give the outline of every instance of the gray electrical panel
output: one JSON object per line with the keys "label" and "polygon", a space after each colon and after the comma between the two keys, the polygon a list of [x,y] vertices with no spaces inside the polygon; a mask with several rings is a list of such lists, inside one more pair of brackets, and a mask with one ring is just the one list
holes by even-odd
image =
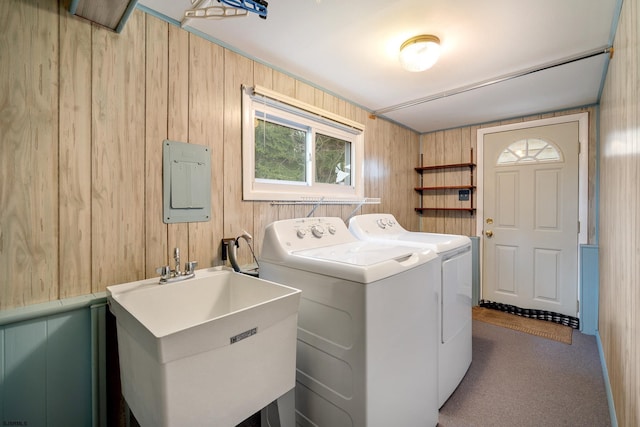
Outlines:
{"label": "gray electrical panel", "polygon": [[211,150],[205,146],[165,140],[163,144],[163,223],[205,222],[210,220],[211,212]]}

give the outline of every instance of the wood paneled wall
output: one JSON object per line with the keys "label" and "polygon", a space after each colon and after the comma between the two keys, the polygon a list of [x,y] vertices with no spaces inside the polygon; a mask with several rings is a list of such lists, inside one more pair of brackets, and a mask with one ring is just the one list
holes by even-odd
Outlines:
{"label": "wood paneled wall", "polygon": [[[589,112],[589,156],[588,165],[589,187],[588,191],[589,205],[589,231],[588,235],[589,243],[593,243],[596,235],[596,200],[595,196],[596,182],[597,132],[597,121],[596,106],[587,107],[524,117],[428,133],[421,135],[421,150],[423,166],[463,163],[470,162],[470,153],[473,148],[473,162],[477,163],[477,133],[478,129],[585,112]],[[429,211],[421,215],[420,231],[476,236],[476,216],[462,211]],[[424,173],[424,186],[460,185],[469,183],[469,170],[465,168]],[[424,192],[424,207],[434,206],[443,207],[468,207],[470,202],[459,202],[457,191]],[[473,178],[474,185],[478,185],[475,168]],[[474,198],[478,196],[476,191]]]}
{"label": "wood paneled wall", "polygon": [[[46,300],[58,297],[58,290],[49,286],[50,278],[58,279],[59,266],[57,261],[58,245],[54,236],[59,235],[58,206],[58,117],[59,113],[58,98],[59,58],[57,4],[48,2],[38,5],[12,1],[0,3],[0,74],[2,81],[0,93],[0,169],[2,176],[0,183],[0,284],[5,288],[0,295],[0,305],[22,305],[34,300]],[[20,289],[5,285],[14,282],[20,282]]]}
{"label": "wood paneled wall", "polygon": [[[269,203],[242,201],[242,182],[240,84],[258,84],[365,124],[365,196],[381,198],[382,204],[364,206],[361,212],[392,212],[407,229],[418,230],[419,217],[413,210],[419,200],[413,189],[419,181],[414,169],[419,159],[419,135],[386,120],[369,118],[365,110],[316,88],[139,11],[134,12],[120,35],[68,14],[65,0],[7,0],[0,2],[0,310],[100,291],[109,285],[155,276],[155,267],[169,263],[174,246],[181,248],[183,259],[198,260],[200,268],[220,264],[221,238],[239,236],[244,229],[253,235],[258,256],[264,227],[275,220],[307,215],[311,206],[274,206]],[[209,222],[165,225],[162,221],[162,141],[166,139],[208,145],[212,152],[212,218]],[[315,215],[347,217],[354,206],[322,206]],[[252,260],[248,248],[240,246],[241,263]]]}
{"label": "wood paneled wall", "polygon": [[640,5],[638,0],[624,0],[614,44],[615,52],[610,64],[601,102],[600,145],[600,231],[599,235],[600,281],[599,332],[609,375],[618,426],[640,426],[640,184],[640,56]]}
{"label": "wood paneled wall", "polygon": [[[473,162],[475,162],[475,130],[471,127],[465,127],[441,131],[433,132],[422,135],[421,142],[422,165],[415,166],[428,166],[467,163],[472,161],[471,156],[473,148]],[[475,215],[465,211],[446,211],[426,211],[421,214],[421,231],[451,234],[473,235]],[[476,169],[464,168],[455,168],[422,173],[424,187],[465,185],[471,184],[472,175],[474,186]],[[458,191],[445,190],[423,192],[422,207],[456,208],[471,208],[471,200],[467,202],[458,201]],[[477,198],[477,192],[473,191],[473,198]]]}

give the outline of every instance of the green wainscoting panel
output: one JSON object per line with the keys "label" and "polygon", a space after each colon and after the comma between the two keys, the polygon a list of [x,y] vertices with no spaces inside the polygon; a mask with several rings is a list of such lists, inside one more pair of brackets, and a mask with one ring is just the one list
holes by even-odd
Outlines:
{"label": "green wainscoting panel", "polygon": [[4,412],[4,400],[5,388],[4,367],[5,363],[4,362],[4,329],[0,327],[0,422],[5,421]]}
{"label": "green wainscoting panel", "polygon": [[108,309],[106,303],[102,303],[91,306],[91,323],[92,345],[91,349],[92,357],[92,405],[93,427],[107,427],[107,377],[106,368],[107,364],[106,339],[106,315]]}
{"label": "green wainscoting panel", "polygon": [[90,426],[92,421],[91,388],[91,323],[89,310],[84,309],[50,317],[47,321],[46,393],[47,411],[47,426]]}
{"label": "green wainscoting panel", "polygon": [[598,329],[599,290],[599,250],[597,245],[580,245],[580,331],[585,334],[591,335],[595,335]]}
{"label": "green wainscoting panel", "polygon": [[34,320],[11,325],[4,329],[4,379],[3,386],[4,392],[3,425],[15,425],[46,426],[46,360],[47,326],[46,321]]}
{"label": "green wainscoting panel", "polygon": [[[99,416],[94,419],[93,399],[100,399],[99,376],[92,373],[101,369],[96,363],[104,363],[103,359],[94,362],[94,342],[100,342],[100,328],[93,330],[92,310],[74,298],[71,305],[66,301],[18,310],[14,313],[2,312],[3,321],[0,325],[0,426],[16,425],[29,426],[103,426]],[[104,317],[104,297],[92,300],[103,307],[95,315]],[[26,311],[32,315],[28,320]]]}

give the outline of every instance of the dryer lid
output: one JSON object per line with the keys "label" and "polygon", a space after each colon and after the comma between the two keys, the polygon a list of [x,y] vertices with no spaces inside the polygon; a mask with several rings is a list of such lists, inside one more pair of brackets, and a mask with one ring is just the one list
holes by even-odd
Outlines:
{"label": "dryer lid", "polygon": [[367,241],[388,242],[393,244],[425,247],[433,250],[438,253],[442,253],[461,248],[470,245],[471,241],[468,236],[445,234],[418,232],[410,232],[403,228],[397,221],[393,215],[381,213],[382,214],[367,214],[352,217],[349,222],[349,229],[351,233],[359,239]]}
{"label": "dryer lid", "polygon": [[471,241],[468,236],[430,233],[418,232],[409,232],[407,231],[397,236],[396,240],[399,244],[406,243],[413,243],[425,246],[434,250],[438,253],[442,253],[461,248],[462,247],[470,245]]}

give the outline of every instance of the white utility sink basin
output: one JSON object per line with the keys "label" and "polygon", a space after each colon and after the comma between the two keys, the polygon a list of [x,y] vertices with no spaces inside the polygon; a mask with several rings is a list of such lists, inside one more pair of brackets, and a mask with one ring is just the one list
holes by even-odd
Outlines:
{"label": "white utility sink basin", "polygon": [[224,267],[196,270],[195,278],[175,283],[159,284],[157,278],[106,287],[110,310],[116,316],[122,388],[124,398],[142,427],[169,426],[234,426],[295,387],[296,337],[300,290],[241,274]]}

